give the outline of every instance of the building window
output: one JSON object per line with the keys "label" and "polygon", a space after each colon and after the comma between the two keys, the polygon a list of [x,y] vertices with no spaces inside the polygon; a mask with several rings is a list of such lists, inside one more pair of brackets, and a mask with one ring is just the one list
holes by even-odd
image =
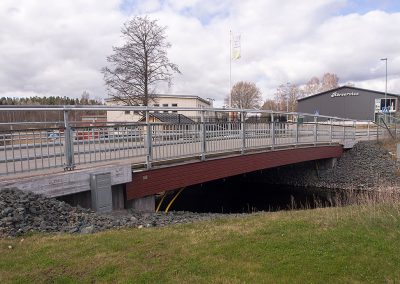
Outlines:
{"label": "building window", "polygon": [[125,115],[129,115],[130,113],[130,111],[125,111]]}
{"label": "building window", "polygon": [[[179,105],[176,103],[171,104],[172,107],[176,107]],[[174,113],[177,113],[176,109],[175,111],[171,111]]]}
{"label": "building window", "polygon": [[[165,107],[168,107],[168,104],[164,104],[161,106]],[[168,111],[163,111],[164,113],[168,113]]]}
{"label": "building window", "polygon": [[[159,104],[155,104],[152,106],[156,107],[159,107]],[[159,113],[159,111],[154,111],[154,113]]]}

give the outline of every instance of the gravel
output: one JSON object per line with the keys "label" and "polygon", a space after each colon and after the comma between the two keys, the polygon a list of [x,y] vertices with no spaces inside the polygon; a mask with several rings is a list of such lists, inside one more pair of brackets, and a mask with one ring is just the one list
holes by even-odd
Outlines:
{"label": "gravel", "polygon": [[175,224],[188,223],[203,220],[209,220],[224,216],[220,214],[181,212],[157,213],[149,213],[143,214],[126,211],[124,214],[98,214],[88,209],[77,207],[73,207],[62,201],[28,192],[24,192],[17,189],[4,189],[0,191],[0,237],[13,237],[25,234],[31,232],[41,232],[52,233],[57,232],[72,233],[89,234],[109,229],[118,228],[136,227],[139,228],[157,227]]}
{"label": "gravel", "polygon": [[345,151],[341,158],[337,162],[333,169],[323,170],[316,170],[315,162],[311,162],[297,166],[289,166],[275,170],[268,171],[263,179],[271,183],[311,187],[320,187],[332,189],[353,190],[365,190],[400,189],[400,178],[398,175],[398,166],[388,151],[381,146],[381,144],[374,141],[358,142],[352,149]]}

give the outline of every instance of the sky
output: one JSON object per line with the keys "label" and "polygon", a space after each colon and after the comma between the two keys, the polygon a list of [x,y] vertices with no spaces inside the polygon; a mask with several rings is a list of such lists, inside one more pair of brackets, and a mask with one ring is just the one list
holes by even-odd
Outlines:
{"label": "sky", "polygon": [[[288,82],[302,86],[313,76],[321,77],[326,72],[338,74],[340,86],[350,82],[357,87],[385,91],[385,62],[380,58],[388,58],[388,92],[400,94],[400,0],[394,0],[250,0],[246,1],[224,0],[109,0],[105,1],[91,0],[0,0],[0,97],[55,96],[68,96],[78,99],[85,90],[94,98],[106,98],[107,94],[100,68],[107,65],[106,57],[112,53],[112,46],[122,45],[120,30],[124,22],[137,15],[147,15],[152,19],[157,19],[160,26],[167,26],[166,35],[172,46],[168,51],[169,60],[178,65],[182,73],[175,75],[171,86],[159,85],[157,92],[181,95],[194,95],[215,100],[215,105],[221,106],[229,91],[231,73],[232,84],[239,81],[254,82],[261,89],[264,99],[272,98],[277,87]],[[230,62],[229,50],[230,32],[241,37],[241,59]]]}

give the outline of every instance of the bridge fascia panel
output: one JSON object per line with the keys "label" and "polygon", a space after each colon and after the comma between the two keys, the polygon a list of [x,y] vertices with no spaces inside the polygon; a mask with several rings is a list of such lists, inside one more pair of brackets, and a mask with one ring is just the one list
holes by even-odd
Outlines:
{"label": "bridge fascia panel", "polygon": [[132,182],[126,183],[126,189],[127,199],[131,200],[158,193],[192,185],[250,172],[265,169],[308,161],[330,158],[337,158],[341,156],[343,152],[343,147],[338,144],[333,146],[325,146],[301,148],[279,150],[222,158],[183,164],[133,173]]}

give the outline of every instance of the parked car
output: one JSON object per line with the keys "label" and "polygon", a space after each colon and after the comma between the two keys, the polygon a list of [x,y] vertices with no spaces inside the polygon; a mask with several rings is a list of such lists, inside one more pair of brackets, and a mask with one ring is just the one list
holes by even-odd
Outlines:
{"label": "parked car", "polygon": [[60,138],[60,134],[56,132],[49,132],[47,138],[50,139],[54,139],[52,140]]}

